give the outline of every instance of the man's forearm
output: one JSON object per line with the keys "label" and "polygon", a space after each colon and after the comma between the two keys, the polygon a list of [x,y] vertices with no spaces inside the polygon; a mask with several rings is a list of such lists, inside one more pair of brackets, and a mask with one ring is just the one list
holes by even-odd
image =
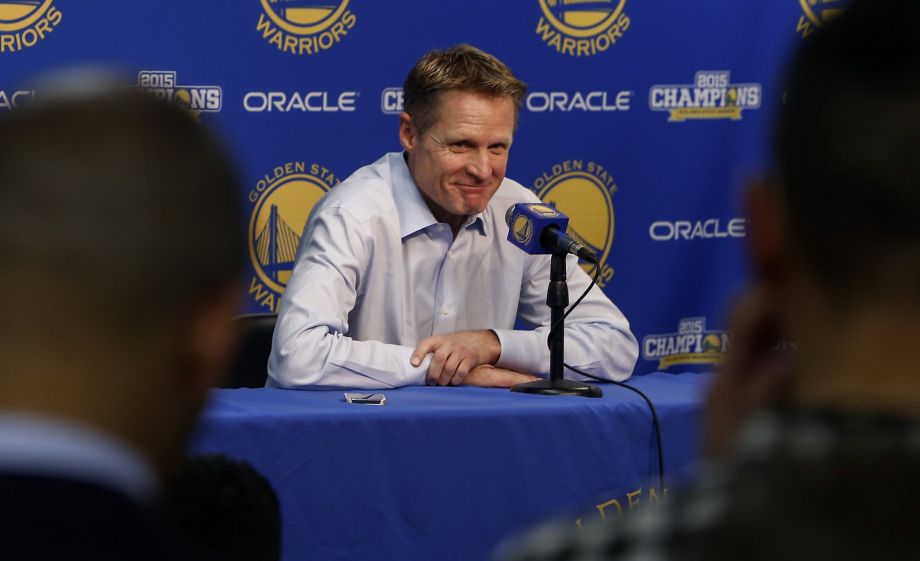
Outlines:
{"label": "man's forearm", "polygon": [[379,389],[424,384],[429,360],[424,360],[420,366],[414,367],[409,363],[413,348],[374,341],[356,341],[340,333],[335,333],[324,327],[315,327],[285,338],[282,333],[276,334],[275,347],[268,366],[269,376],[275,386],[284,388],[343,387],[369,389]]}

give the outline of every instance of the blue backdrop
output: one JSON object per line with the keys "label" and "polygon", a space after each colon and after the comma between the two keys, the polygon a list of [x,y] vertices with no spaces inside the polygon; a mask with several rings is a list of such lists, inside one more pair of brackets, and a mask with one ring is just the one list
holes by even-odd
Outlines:
{"label": "blue backdrop", "polygon": [[571,215],[573,231],[604,255],[601,276],[604,289],[624,311],[643,347],[637,372],[712,366],[728,346],[723,323],[724,307],[745,277],[743,249],[746,230],[741,197],[744,182],[766,166],[770,114],[782,97],[778,76],[786,53],[842,7],[837,0],[775,0],[768,2],[657,0],[468,0],[457,2],[338,0],[217,0],[134,2],[110,0],[0,0],[0,112],[31,99],[30,76],[75,64],[116,66],[134,82],[188,105],[219,130],[236,155],[245,190],[239,194],[249,215],[250,262],[244,290],[247,312],[275,310],[307,214],[318,197],[357,168],[399,147],[396,136],[402,81],[415,60],[428,49],[466,42],[498,55],[530,86],[507,173]]}

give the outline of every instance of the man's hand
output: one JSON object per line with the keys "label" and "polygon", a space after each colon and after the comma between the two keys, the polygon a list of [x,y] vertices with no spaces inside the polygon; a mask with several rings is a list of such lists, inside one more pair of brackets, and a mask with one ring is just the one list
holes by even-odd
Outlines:
{"label": "man's hand", "polygon": [[497,335],[491,330],[478,330],[431,336],[421,341],[412,354],[411,364],[416,367],[420,365],[427,354],[433,353],[429,366],[427,380],[428,385],[461,385],[472,370],[481,365],[494,364],[500,356],[501,348]]}
{"label": "man's hand", "polygon": [[515,385],[538,380],[539,378],[534,376],[502,368],[495,367],[490,365],[480,365],[469,372],[465,379],[465,385],[486,387],[509,388]]}
{"label": "man's hand", "polygon": [[753,287],[736,302],[730,315],[729,324],[732,335],[732,345],[710,388],[704,415],[704,447],[707,454],[713,458],[723,454],[732,442],[739,427],[753,414],[782,400],[791,383],[790,356],[776,345],[783,341],[777,305],[768,292],[762,287]]}

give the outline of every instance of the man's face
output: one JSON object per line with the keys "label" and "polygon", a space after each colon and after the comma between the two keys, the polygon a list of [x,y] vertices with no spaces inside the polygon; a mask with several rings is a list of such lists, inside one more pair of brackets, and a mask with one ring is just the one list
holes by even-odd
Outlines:
{"label": "man's face", "polygon": [[466,91],[450,91],[442,94],[437,108],[434,122],[428,130],[420,135],[405,112],[401,115],[400,140],[409,157],[410,172],[435,218],[456,228],[463,223],[464,217],[482,212],[504,178],[514,129],[514,107],[512,99],[507,97],[492,97]]}

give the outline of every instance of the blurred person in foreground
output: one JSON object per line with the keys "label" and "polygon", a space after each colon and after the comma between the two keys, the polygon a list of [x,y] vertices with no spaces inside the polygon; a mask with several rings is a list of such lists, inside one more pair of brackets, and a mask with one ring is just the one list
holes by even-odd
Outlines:
{"label": "blurred person in foreground", "polygon": [[[315,206],[307,222],[293,271],[281,301],[268,370],[270,386],[292,388],[331,386],[377,389],[410,385],[468,385],[508,387],[549,375],[548,335],[550,312],[546,302],[551,256],[527,254],[507,240],[506,210],[513,204],[540,202],[534,193],[504,175],[526,87],[501,60],[467,44],[429,52],[417,61],[404,83],[405,110],[400,116],[398,135],[404,152],[391,153],[360,169],[329,192]],[[620,311],[596,285],[569,317],[565,327],[566,362],[600,378],[619,380],[629,378],[638,356],[638,345]],[[590,285],[590,278],[569,255],[566,268],[570,293],[578,296]],[[519,319],[526,328],[513,328]]]}
{"label": "blurred person in foreground", "polygon": [[[775,130],[776,175],[751,188],[749,203],[756,285],[735,310],[733,348],[711,391],[705,430],[713,465],[688,491],[672,497],[661,509],[640,512],[612,527],[599,525],[580,532],[557,526],[538,531],[505,560],[655,559],[706,560],[915,560],[920,548],[920,365],[912,353],[920,344],[920,156],[920,43],[916,38],[920,4],[911,0],[860,0],[801,47],[787,75],[787,95]],[[798,343],[794,354],[779,352],[774,344],[783,336]]]}
{"label": "blurred person in foreground", "polygon": [[178,467],[186,440],[206,400],[207,391],[222,375],[233,335],[228,321],[235,309],[243,244],[236,182],[224,153],[188,112],[130,89],[68,88],[58,82],[52,96],[0,117],[0,334],[0,556],[4,559],[180,559],[184,550],[160,521],[156,506],[163,476]]}
{"label": "blurred person in foreground", "polygon": [[186,540],[229,561],[279,561],[281,554],[281,523],[278,498],[268,481],[249,463],[218,454],[209,454],[189,457],[176,476],[170,480],[165,497],[166,511]]}

